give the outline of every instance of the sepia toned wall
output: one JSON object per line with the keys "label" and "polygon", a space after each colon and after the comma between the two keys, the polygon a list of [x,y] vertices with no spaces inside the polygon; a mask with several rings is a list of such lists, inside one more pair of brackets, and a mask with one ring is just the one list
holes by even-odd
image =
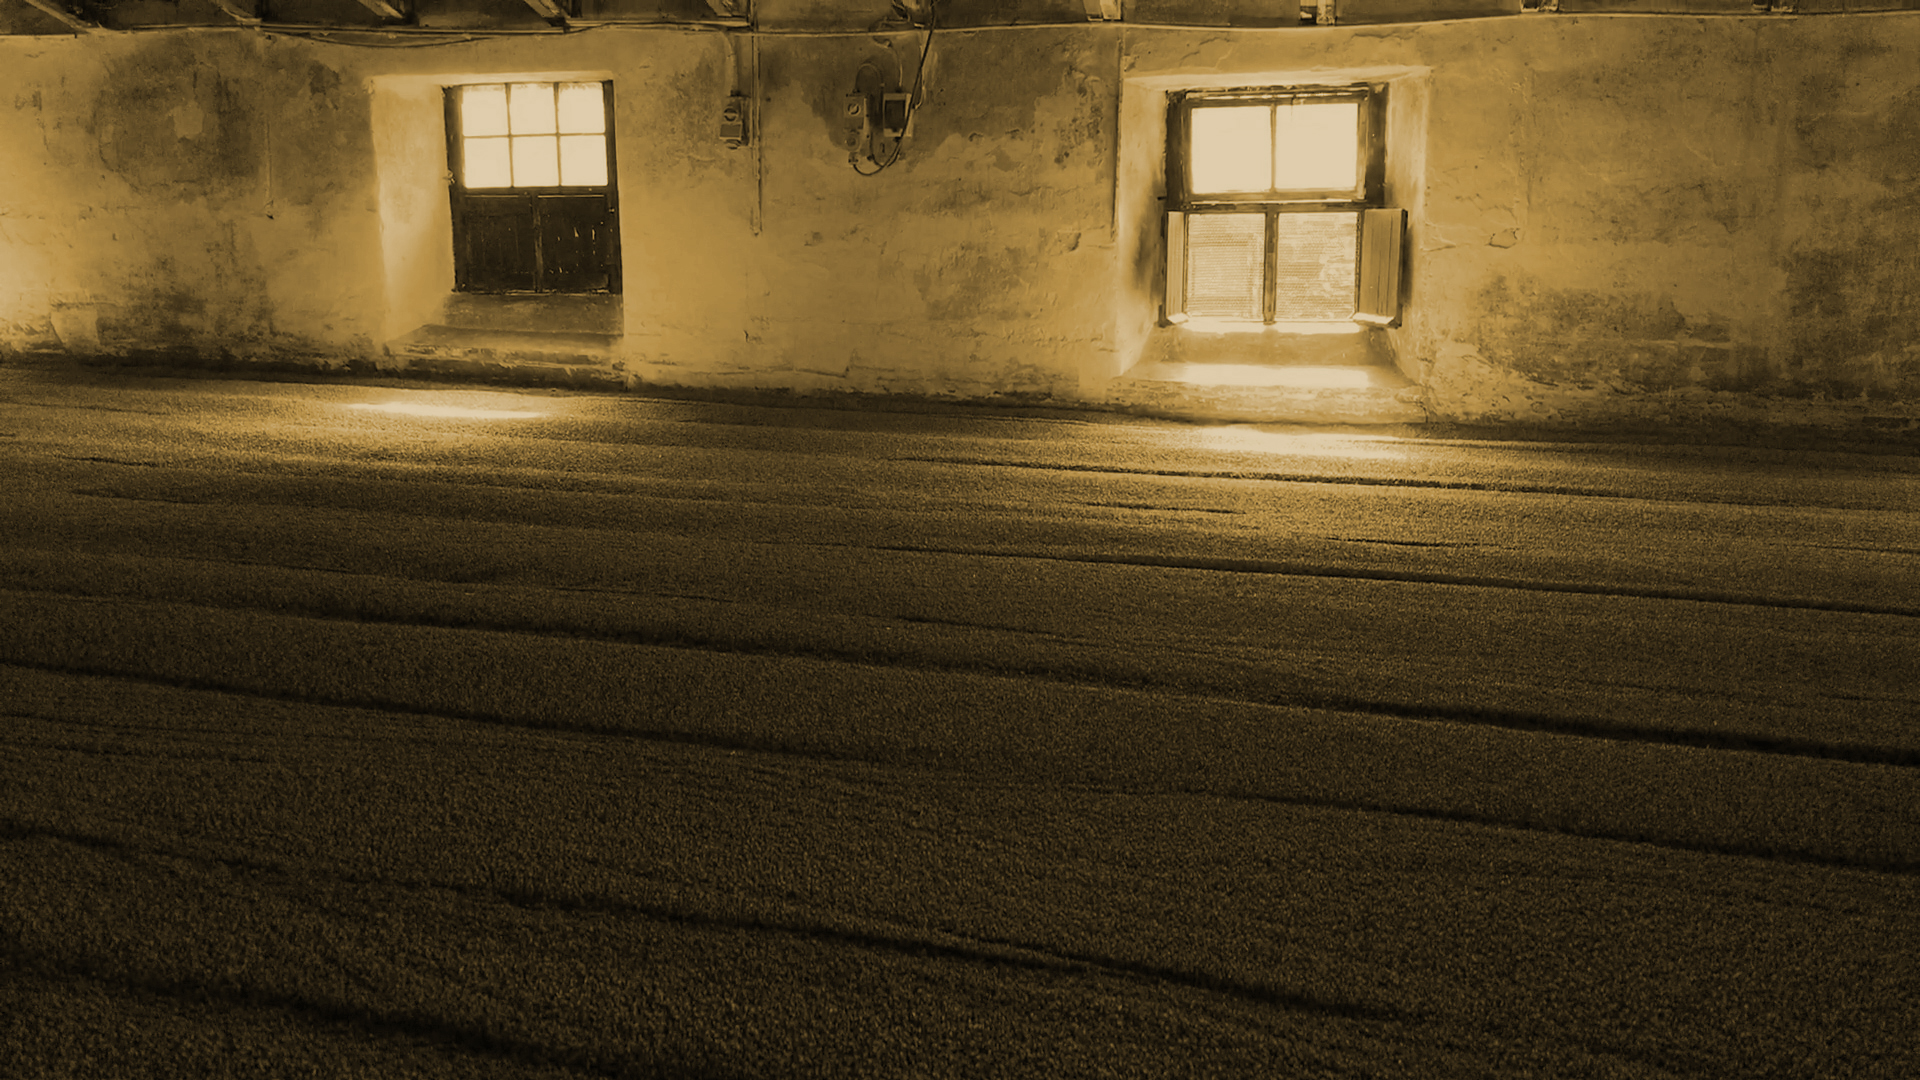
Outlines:
{"label": "sepia toned wall", "polygon": [[[606,344],[555,359],[477,348],[468,370],[649,383],[1090,399],[1154,347],[1163,274],[1160,232],[1164,92],[1178,86],[1372,80],[1389,83],[1391,199],[1410,210],[1409,280],[1404,324],[1377,337],[1436,419],[1575,423],[1764,413],[1782,402],[1858,400],[1889,416],[1920,408],[1920,65],[1920,13],[1815,18],[1523,16],[1381,26],[1181,29],[1123,25],[994,26],[1033,9],[978,0],[966,16],[981,27],[940,31],[925,78],[926,100],[898,164],[872,178],[848,167],[841,108],[857,77],[911,81],[923,35],[881,25],[889,4],[777,0],[756,13],[765,34],[631,27],[420,48],[357,48],[235,28],[70,36],[1,36],[0,349],[393,368],[460,358],[404,347],[422,325],[602,331]],[[554,305],[489,316],[450,299],[441,84],[503,76],[613,79],[626,291],[590,318]],[[718,106],[736,88],[754,102],[751,144],[729,149],[717,138]]]}

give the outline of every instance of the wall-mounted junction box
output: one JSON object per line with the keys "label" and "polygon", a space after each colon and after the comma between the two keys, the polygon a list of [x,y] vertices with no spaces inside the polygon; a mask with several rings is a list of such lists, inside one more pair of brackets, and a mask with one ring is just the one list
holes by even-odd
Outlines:
{"label": "wall-mounted junction box", "polygon": [[870,100],[867,94],[857,92],[846,95],[843,100],[843,144],[848,151],[850,161],[870,156],[869,150],[871,134],[869,113]]}
{"label": "wall-mounted junction box", "polygon": [[910,134],[911,106],[911,94],[901,93],[887,93],[882,95],[880,120],[878,126],[882,136],[894,139],[902,138]]}

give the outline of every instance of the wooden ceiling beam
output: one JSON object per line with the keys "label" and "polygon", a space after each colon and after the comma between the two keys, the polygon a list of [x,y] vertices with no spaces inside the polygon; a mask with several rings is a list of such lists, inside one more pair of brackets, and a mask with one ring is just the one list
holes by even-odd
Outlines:
{"label": "wooden ceiling beam", "polygon": [[391,21],[406,21],[406,14],[393,5],[389,0],[357,0],[361,5],[384,19]]}
{"label": "wooden ceiling beam", "polygon": [[565,25],[568,15],[556,0],[525,0],[528,6],[537,14],[551,24],[556,25]]}
{"label": "wooden ceiling beam", "polygon": [[105,29],[94,19],[82,13],[70,9],[56,0],[27,0],[25,1],[76,32],[97,32]]}
{"label": "wooden ceiling beam", "polygon": [[247,25],[258,25],[262,20],[257,10],[249,7],[245,0],[211,0],[215,5],[236,22]]}

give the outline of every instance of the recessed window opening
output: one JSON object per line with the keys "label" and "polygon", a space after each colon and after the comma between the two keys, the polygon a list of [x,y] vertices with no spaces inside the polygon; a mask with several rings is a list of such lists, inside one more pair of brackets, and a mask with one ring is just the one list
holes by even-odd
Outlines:
{"label": "recessed window opening", "polygon": [[610,82],[505,82],[447,87],[446,101],[456,291],[476,292],[618,292],[620,288],[617,209],[611,124],[612,90]]}
{"label": "recessed window opening", "polygon": [[[1398,313],[1370,317],[1362,291],[1362,237],[1366,211],[1384,207],[1384,86],[1191,91],[1171,96],[1169,116],[1168,167],[1169,316],[1279,323],[1388,321]],[[1391,248],[1396,269],[1392,288],[1397,302],[1398,233]]]}

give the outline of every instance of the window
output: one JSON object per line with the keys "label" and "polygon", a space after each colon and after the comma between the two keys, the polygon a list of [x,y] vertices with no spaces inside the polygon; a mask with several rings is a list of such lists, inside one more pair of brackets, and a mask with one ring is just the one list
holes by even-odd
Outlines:
{"label": "window", "polygon": [[612,94],[610,82],[515,82],[455,86],[445,89],[456,290],[474,292],[617,292],[621,289],[611,128]]}
{"label": "window", "polygon": [[1265,322],[1391,321],[1397,319],[1403,211],[1385,209],[1385,88],[1361,86],[1187,92],[1171,96],[1168,149],[1168,315]]}

